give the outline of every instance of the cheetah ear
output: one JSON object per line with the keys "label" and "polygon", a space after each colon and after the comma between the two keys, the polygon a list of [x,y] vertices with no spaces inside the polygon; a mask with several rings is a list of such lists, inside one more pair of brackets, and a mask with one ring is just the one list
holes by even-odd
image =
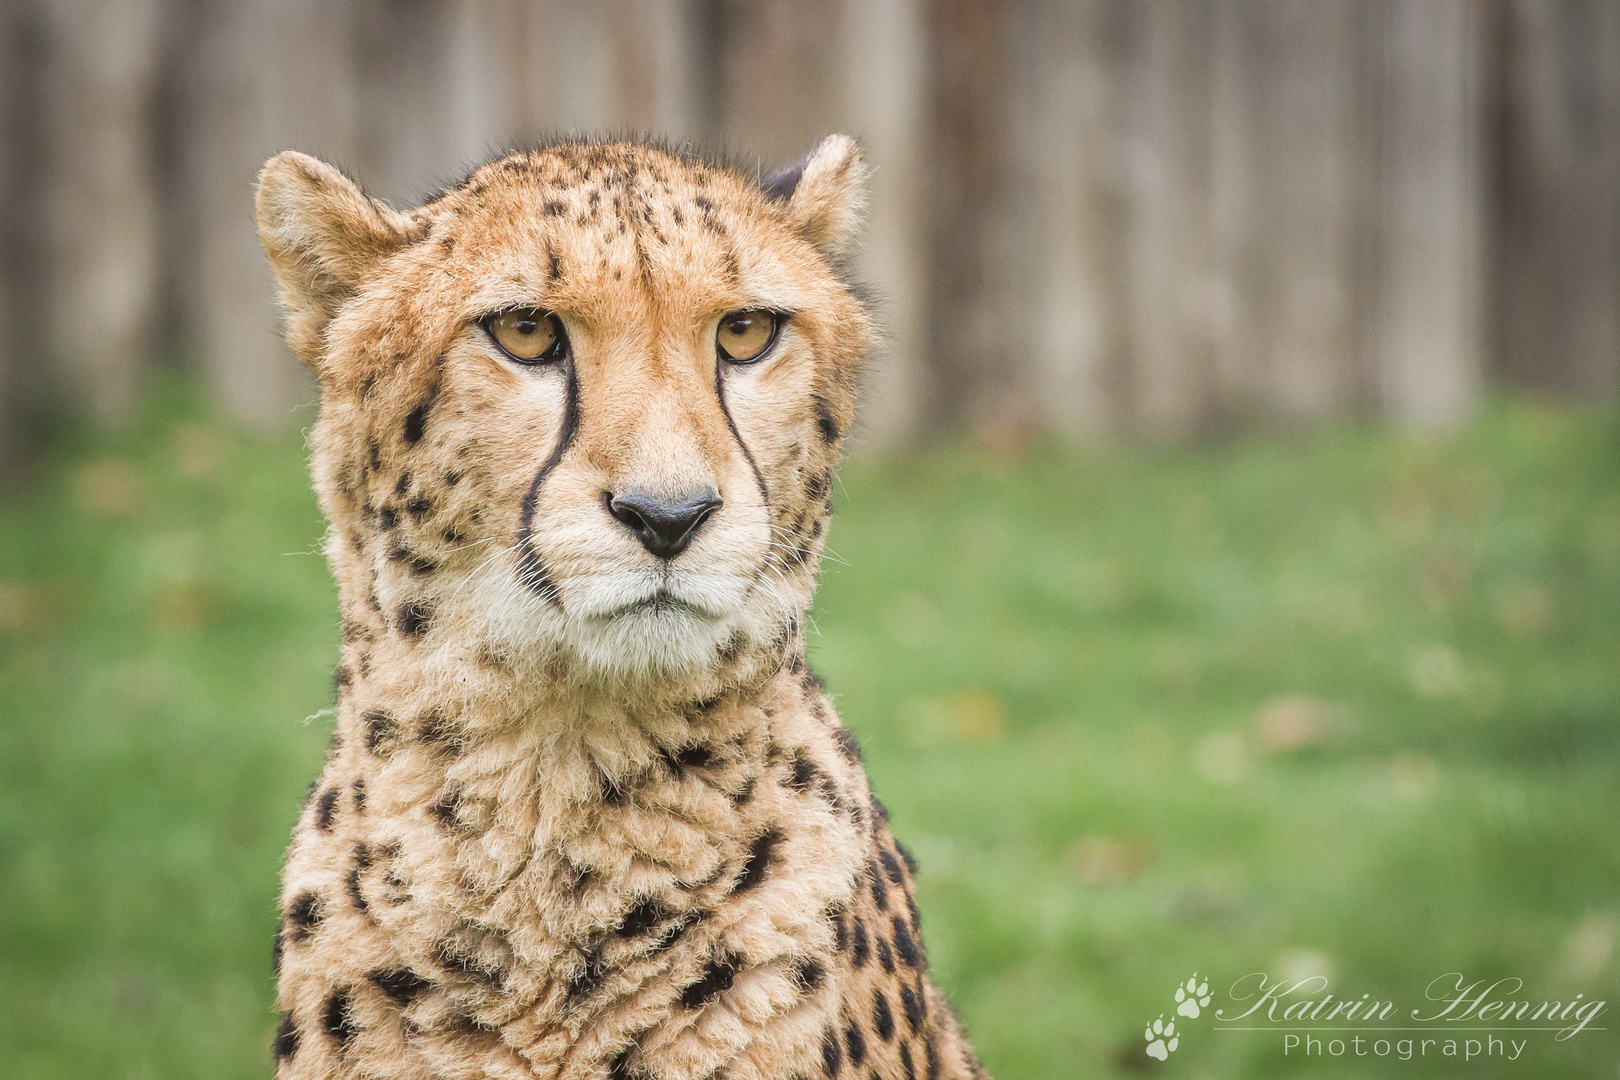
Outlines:
{"label": "cheetah ear", "polygon": [[411,218],[367,196],[357,185],[332,166],[306,154],[288,150],[270,159],[260,173],[256,198],[258,235],[276,276],[286,317],[286,336],[290,345],[311,368],[318,371],[323,329],[378,261],[408,243],[415,234]]}
{"label": "cheetah ear", "polygon": [[786,211],[800,233],[825,254],[836,257],[846,254],[854,241],[866,203],[866,183],[868,172],[855,139],[836,133],[822,140],[810,154],[796,163],[763,178],[760,184],[769,198],[786,203]]}

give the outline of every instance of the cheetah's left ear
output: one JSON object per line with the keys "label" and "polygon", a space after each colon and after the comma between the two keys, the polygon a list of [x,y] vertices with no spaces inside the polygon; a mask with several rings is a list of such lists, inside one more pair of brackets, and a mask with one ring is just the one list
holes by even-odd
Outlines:
{"label": "cheetah's left ear", "polygon": [[261,171],[256,198],[256,213],[260,240],[278,280],[286,318],[286,336],[290,345],[317,374],[322,374],[322,330],[381,260],[416,237],[412,218],[368,197],[356,184],[331,165],[296,151],[286,151],[270,159]]}
{"label": "cheetah's left ear", "polygon": [[837,257],[847,253],[859,228],[866,203],[866,183],[868,171],[855,139],[835,133],[822,140],[810,154],[793,165],[768,175],[761,180],[761,186],[771,199],[786,202],[787,213],[803,236],[827,255]]}

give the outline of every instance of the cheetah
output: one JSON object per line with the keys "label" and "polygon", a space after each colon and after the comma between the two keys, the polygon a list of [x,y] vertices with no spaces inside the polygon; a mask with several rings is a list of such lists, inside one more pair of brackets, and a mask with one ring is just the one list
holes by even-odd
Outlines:
{"label": "cheetah", "polygon": [[329,525],[325,550],[338,586],[342,642],[334,741],[289,845],[275,946],[280,1027],[273,1041],[278,1077],[812,1080],[813,1076],[918,1080],[985,1076],[956,1019],[927,974],[909,854],[893,839],[853,738],[804,660],[803,626],[825,540],[833,472],[853,419],[858,372],[875,336],[872,314],[845,266],[862,214],[867,170],[854,140],[831,135],[795,166],[764,177],[650,142],[571,139],[498,158],[409,213],[375,201],[332,165],[290,150],[265,164],[256,193],[257,228],[279,286],[288,341],[318,378],[322,402],[310,439],[314,487]]}

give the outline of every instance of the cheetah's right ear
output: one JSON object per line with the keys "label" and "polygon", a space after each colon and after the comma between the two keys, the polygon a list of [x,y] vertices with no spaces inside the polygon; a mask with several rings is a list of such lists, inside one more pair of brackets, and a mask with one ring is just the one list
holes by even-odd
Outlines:
{"label": "cheetah's right ear", "polygon": [[335,168],[311,156],[287,150],[270,159],[260,173],[256,199],[257,228],[261,242],[275,273],[286,314],[286,334],[289,344],[311,368],[317,370],[322,349],[322,330],[377,262],[410,241],[414,235],[411,218],[376,201]]}
{"label": "cheetah's right ear", "polygon": [[762,178],[761,185],[768,198],[786,202],[786,210],[800,234],[827,255],[837,258],[847,253],[859,228],[866,201],[866,183],[868,171],[855,139],[836,133],[825,138],[807,156],[796,163]]}

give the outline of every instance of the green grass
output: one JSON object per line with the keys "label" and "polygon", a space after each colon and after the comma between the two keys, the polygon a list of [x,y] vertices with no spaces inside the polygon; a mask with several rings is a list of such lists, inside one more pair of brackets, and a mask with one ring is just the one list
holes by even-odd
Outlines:
{"label": "green grass", "polygon": [[[1196,968],[1218,993],[1248,971],[1328,970],[1334,990],[1416,1006],[1435,975],[1522,976],[1528,997],[1620,997],[1620,428],[1614,415],[1509,403],[1443,440],[1348,428],[1192,450],[1038,448],[1014,459],[949,448],[902,460],[857,459],[842,482],[811,654],[863,741],[874,783],[920,862],[925,934],[936,971],[1000,1080],[1163,1072],[1165,1076],[1617,1076],[1612,1030],[1556,1044],[1539,1034],[1518,1063],[1284,1058],[1279,1034],[1220,1031],[1206,1014],[1163,1067],[1141,1055],[1143,1022],[1171,1009],[1173,988]],[[336,650],[335,597],[316,547],[322,530],[296,437],[268,441],[235,431],[168,393],[130,431],[65,447],[23,494],[6,496],[0,519],[0,1075],[9,1079],[268,1076],[274,895],[281,850],[325,747]]]}

